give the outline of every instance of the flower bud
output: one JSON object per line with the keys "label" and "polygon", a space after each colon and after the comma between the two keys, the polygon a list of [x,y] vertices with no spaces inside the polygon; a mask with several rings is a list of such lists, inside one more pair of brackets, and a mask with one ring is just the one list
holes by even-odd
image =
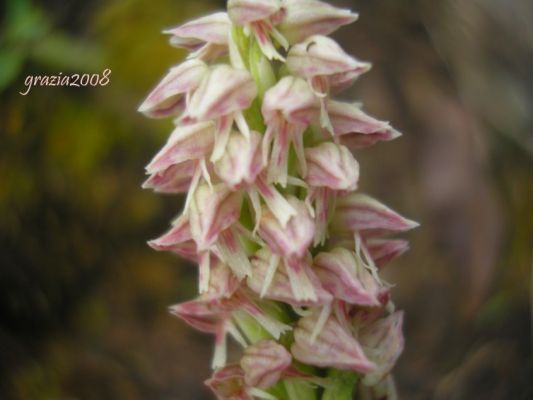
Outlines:
{"label": "flower bud", "polygon": [[220,45],[227,45],[228,40],[228,36],[231,26],[227,13],[223,12],[219,12],[190,21],[180,26],[163,31],[163,33],[172,35],[170,42],[174,47],[182,47],[191,50],[196,50],[204,44],[209,43]]}
{"label": "flower bud", "polygon": [[379,297],[381,286],[375,279],[370,271],[366,269],[361,259],[355,254],[343,248],[336,248],[328,252],[322,252],[315,257],[313,264],[314,270],[320,279],[324,288],[328,291],[336,298],[344,301],[350,304],[354,304],[364,306],[380,306]]}
{"label": "flower bud", "polygon": [[325,142],[315,147],[306,149],[305,156],[307,163],[308,172],[305,178],[306,182],[311,186],[316,187],[325,187],[334,190],[345,190],[352,191],[356,190],[359,177],[359,165],[349,150],[344,146],[329,142]]}
{"label": "flower bud", "polygon": [[248,108],[257,94],[257,90],[255,82],[249,72],[242,70],[238,70],[226,65],[217,65],[211,69],[191,98],[187,113],[190,118],[194,120],[201,121],[211,120]]}
{"label": "flower bud", "polygon": [[292,358],[289,352],[281,345],[271,340],[264,340],[254,344],[246,349],[242,358],[240,364],[244,372],[244,380],[246,384],[251,387],[257,387],[263,389],[268,389],[279,381],[282,374],[291,364]]}
{"label": "flower bud", "polygon": [[220,178],[233,190],[237,190],[243,187],[254,183],[257,176],[263,168],[263,161],[261,157],[261,143],[262,137],[259,133],[252,131],[248,139],[238,132],[233,132],[228,141],[225,152],[219,160],[215,162],[215,171]]}
{"label": "flower bud", "polygon": [[180,126],[175,129],[165,145],[146,167],[147,173],[152,173],[162,171],[173,165],[192,160],[199,160],[209,155],[213,149],[215,138],[215,125],[211,122],[201,122],[196,124]]}
{"label": "flower bud", "polygon": [[287,66],[290,71],[298,76],[308,79],[319,76],[332,77],[339,74],[345,74],[349,72],[361,74],[370,70],[370,64],[358,61],[353,57],[344,52],[340,46],[332,39],[325,36],[315,35],[308,38],[303,42],[296,45],[291,48],[287,56]]}
{"label": "flower bud", "polygon": [[327,108],[329,116],[333,129],[334,135],[340,138],[342,143],[352,150],[369,146],[379,141],[389,141],[400,137],[401,133],[391,127],[389,123],[377,120],[364,113],[361,109],[359,105],[346,103],[330,100],[327,104]]}
{"label": "flower bud", "polygon": [[332,229],[339,231],[347,231],[351,233],[358,232],[362,232],[368,235],[374,235],[389,231],[396,232],[406,231],[418,227],[418,223],[403,217],[383,204],[369,196],[361,193],[353,193],[346,196],[339,197],[337,201],[336,210],[331,225]]}
{"label": "flower bud", "polygon": [[328,35],[342,26],[349,24],[357,20],[358,15],[349,10],[336,8],[324,2],[315,0],[286,0],[286,14],[280,26],[281,33],[288,39],[290,43],[298,43],[315,34]]}
{"label": "flower bud", "polygon": [[163,118],[177,115],[185,110],[186,104],[186,96],[193,92],[197,88],[204,77],[208,72],[208,68],[206,64],[199,60],[188,60],[176,67],[172,68],[169,72],[149,95],[145,101],[139,106],[138,111],[152,118]]}
{"label": "flower bud", "polygon": [[221,232],[229,227],[239,219],[242,200],[242,196],[240,192],[232,192],[222,184],[216,185],[211,188],[206,184],[200,184],[192,197],[190,208],[190,224],[192,236],[197,244],[199,251],[208,250],[215,242]]}
{"label": "flower bud", "polygon": [[272,16],[280,11],[281,7],[281,0],[228,0],[227,6],[230,19],[237,25],[245,25],[257,21],[269,19]]}
{"label": "flower bud", "polygon": [[331,367],[341,369],[348,369],[363,373],[368,373],[373,371],[376,367],[366,356],[357,340],[353,337],[346,327],[342,326],[334,316],[330,315],[315,340],[312,337],[315,326],[318,322],[319,314],[316,312],[311,315],[300,319],[294,331],[294,342],[291,348],[291,352],[295,359],[304,363],[320,367]]}

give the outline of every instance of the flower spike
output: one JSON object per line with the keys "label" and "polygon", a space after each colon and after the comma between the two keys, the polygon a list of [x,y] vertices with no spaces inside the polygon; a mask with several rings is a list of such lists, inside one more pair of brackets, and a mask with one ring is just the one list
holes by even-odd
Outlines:
{"label": "flower spike", "polygon": [[[186,193],[183,211],[166,233],[148,243],[154,249],[174,253],[198,265],[198,297],[171,307],[170,312],[192,327],[214,336],[213,375],[206,383],[218,400],[272,400],[332,398],[332,393],[348,392],[339,370],[358,377],[357,390],[361,398],[394,400],[396,395],[391,371],[403,349],[402,312],[394,312],[390,285],[380,280],[381,267],[408,250],[408,242],[384,236],[412,229],[418,225],[358,190],[360,167],[352,151],[401,136],[390,124],[365,114],[359,105],[335,100],[333,96],[350,86],[359,76],[370,69],[370,65],[348,54],[328,34],[357,19],[357,14],[317,0],[227,0],[227,11],[208,15],[167,30],[172,45],[190,51],[186,59],[167,73],[138,109],[150,118],[170,118],[176,126],[166,143],[145,168],[148,177],[142,186],[161,193]],[[229,335],[243,348],[234,363],[228,363],[227,344]]]}

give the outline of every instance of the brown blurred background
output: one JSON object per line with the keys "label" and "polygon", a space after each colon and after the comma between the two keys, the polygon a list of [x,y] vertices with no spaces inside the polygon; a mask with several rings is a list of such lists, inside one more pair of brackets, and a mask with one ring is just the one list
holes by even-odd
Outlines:
{"label": "brown blurred background", "polygon": [[[144,242],[165,230],[171,217],[179,212],[182,199],[140,190],[144,166],[168,135],[172,123],[143,119],[134,109],[166,70],[185,55],[169,46],[160,30],[224,6],[224,1],[182,0],[33,1],[6,0],[0,8],[0,400],[210,399],[201,382],[210,374],[211,338],[195,332],[167,314],[167,306],[195,295],[196,269],[172,256],[151,251]],[[391,121],[405,135],[396,142],[381,144],[356,155],[362,165],[362,188],[423,225],[409,236],[413,249],[387,269],[388,280],[397,283],[394,293],[398,307],[406,310],[406,349],[396,369],[397,382],[403,399],[533,399],[532,322],[533,188],[533,2],[526,0],[357,0],[332,2],[361,12],[360,21],[334,35],[349,52],[374,63],[374,68],[343,97],[364,101],[367,112]],[[96,73],[111,68],[111,82],[107,87],[85,88],[36,87],[26,96],[20,96],[26,75]]]}

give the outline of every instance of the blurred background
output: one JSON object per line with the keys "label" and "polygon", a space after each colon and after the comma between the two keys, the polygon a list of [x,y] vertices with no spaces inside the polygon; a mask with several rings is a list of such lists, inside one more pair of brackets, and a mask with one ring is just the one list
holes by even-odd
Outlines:
{"label": "blurred background", "polygon": [[[212,338],[194,331],[167,314],[167,306],[195,295],[196,269],[170,255],[154,252],[144,243],[164,231],[181,208],[182,198],[161,196],[139,189],[144,177],[143,167],[166,139],[172,123],[145,119],[134,110],[169,67],[179,62],[185,53],[169,46],[160,30],[224,6],[224,1],[192,0],[144,0],[68,1],[6,0],[0,6],[0,399],[12,400],[211,399],[202,382],[209,374]],[[526,0],[354,0],[330,2],[360,12],[360,21],[334,35],[347,51],[375,65],[344,97],[364,101],[367,112],[392,122],[405,135],[396,142],[380,144],[356,155],[362,166],[362,189],[423,224],[408,236],[413,249],[387,269],[387,279],[398,284],[393,292],[399,308],[406,310],[406,349],[395,371],[402,399],[533,399],[532,323],[533,181],[533,2]],[[34,87],[27,96],[20,96],[27,75],[101,73],[106,68],[113,70],[107,87]]]}

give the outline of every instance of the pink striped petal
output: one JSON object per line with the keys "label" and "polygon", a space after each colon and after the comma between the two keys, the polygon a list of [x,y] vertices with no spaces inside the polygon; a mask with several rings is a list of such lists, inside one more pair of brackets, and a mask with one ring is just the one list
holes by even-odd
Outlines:
{"label": "pink striped petal", "polygon": [[274,86],[266,92],[263,100],[262,111],[263,116],[267,125],[270,125],[279,120],[280,114],[285,121],[294,124],[308,125],[317,120],[318,120],[320,109],[317,99],[307,83],[301,79],[294,77],[288,76],[283,78]]}
{"label": "pink striped petal", "polygon": [[211,69],[191,98],[187,111],[188,116],[194,120],[203,121],[218,118],[248,108],[257,95],[257,88],[255,82],[248,71],[235,69],[227,65],[217,65]]}
{"label": "pink striped petal", "polygon": [[325,142],[315,147],[306,149],[305,153],[308,169],[308,173],[305,179],[310,186],[319,187],[326,187],[335,190],[343,190],[352,191],[356,190],[359,177],[359,165],[349,150],[344,146],[329,142]]}
{"label": "pink striped petal", "polygon": [[313,332],[318,321],[319,316],[319,312],[315,312],[311,315],[300,319],[294,331],[294,342],[291,348],[291,352],[295,359],[304,363],[320,367],[332,367],[340,369],[348,369],[363,373],[368,373],[373,371],[376,367],[367,357],[357,340],[340,324],[334,316],[330,315],[315,340],[312,339]]}
{"label": "pink striped petal", "polygon": [[210,265],[210,276],[208,290],[202,296],[203,298],[212,300],[217,299],[230,298],[238,288],[239,282],[236,276],[232,272],[231,268],[226,264],[221,261],[215,256],[211,256]]}
{"label": "pink striped petal", "polygon": [[359,193],[354,193],[349,195],[338,198],[336,210],[331,225],[332,229],[338,231],[347,231],[351,233],[360,232],[371,234],[378,234],[389,231],[396,232],[406,231],[420,226],[417,222],[407,219],[373,198],[365,194]]}
{"label": "pink striped petal", "polygon": [[196,262],[197,258],[197,247],[191,235],[189,220],[187,216],[183,215],[176,220],[171,229],[159,238],[149,241],[148,244],[154,249],[160,251],[171,251],[185,258]]}
{"label": "pink striped petal", "polygon": [[247,255],[240,241],[239,235],[231,228],[223,231],[219,234],[218,241],[216,245],[216,248],[220,254],[220,256],[228,265],[239,280],[251,275],[252,271],[251,265]]}
{"label": "pink striped petal", "polygon": [[315,231],[314,223],[305,204],[294,196],[289,196],[287,200],[294,210],[296,214],[290,218],[286,226],[282,226],[276,217],[272,214],[270,210],[264,207],[258,231],[260,236],[267,242],[274,253],[279,255],[284,258],[289,259],[295,258],[300,259],[306,255],[309,247],[313,239]]}
{"label": "pink striped petal", "polygon": [[188,191],[193,177],[198,166],[198,161],[186,161],[181,163],[170,166],[164,170],[153,173],[143,184],[141,188],[148,189],[152,189],[156,192],[161,193],[184,193]]}
{"label": "pink striped petal", "polygon": [[388,122],[380,121],[364,113],[361,109],[359,105],[340,102],[330,100],[327,105],[329,115],[335,135],[341,138],[342,143],[352,150],[369,146],[379,141],[389,141],[400,137],[401,133],[392,128]]}
{"label": "pink striped petal", "polygon": [[334,76],[338,74],[343,74],[356,71],[361,74],[369,70],[371,64],[361,62],[344,52],[340,46],[332,39],[325,36],[315,35],[308,38],[303,42],[292,47],[287,56],[287,66],[290,71],[298,76],[309,79],[316,76]]}
{"label": "pink striped petal", "polygon": [[149,95],[145,101],[139,106],[138,111],[149,117],[156,118],[163,118],[177,115],[183,111],[185,107],[185,95],[195,90],[208,72],[208,68],[206,64],[199,60],[188,60],[176,67],[172,68],[169,72]]}
{"label": "pink striped petal", "polygon": [[237,25],[244,25],[253,22],[268,19],[273,15],[280,11],[282,4],[280,0],[228,0],[227,5],[229,18]]}
{"label": "pink striped petal", "polygon": [[220,178],[232,189],[236,190],[254,183],[257,176],[263,168],[263,164],[261,156],[261,144],[262,138],[259,133],[252,131],[248,139],[238,132],[233,132],[228,141],[225,151],[220,159],[215,164],[215,171]]}
{"label": "pink striped petal", "polygon": [[244,380],[247,385],[251,387],[257,387],[263,389],[268,389],[279,381],[282,374],[291,364],[292,358],[290,353],[281,345],[271,340],[264,340],[254,344],[246,349],[242,358],[240,364],[244,372]]}
{"label": "pink striped petal", "polygon": [[292,43],[298,43],[315,34],[328,35],[342,26],[349,24],[357,20],[358,15],[349,10],[336,8],[324,2],[316,0],[286,0],[286,15],[280,26],[280,30],[285,37]]}
{"label": "pink striped petal", "polygon": [[190,228],[192,236],[197,244],[199,250],[208,250],[216,241],[220,233],[232,225],[239,219],[242,200],[242,194],[239,192],[232,192],[222,184],[216,185],[211,188],[206,184],[200,184],[193,195],[190,205]]}
{"label": "pink striped petal", "polygon": [[406,252],[409,248],[409,242],[404,240],[392,239],[371,239],[367,241],[366,245],[371,256],[377,266],[381,268],[394,259],[400,256]]}
{"label": "pink striped petal", "polygon": [[191,160],[197,160],[205,157],[209,155],[213,149],[215,138],[215,125],[211,122],[202,122],[194,124],[178,126],[173,132],[165,145],[152,160],[146,168],[148,173],[153,173],[163,171],[172,165]]}
{"label": "pink striped petal", "polygon": [[282,226],[285,227],[287,223],[292,216],[296,215],[296,212],[284,196],[278,191],[274,185],[265,183],[264,176],[260,175],[257,179],[256,184],[256,188],[261,195],[267,206]]}
{"label": "pink striped petal", "polygon": [[315,257],[313,264],[314,269],[319,278],[324,288],[328,291],[337,299],[343,300],[348,303],[364,306],[380,306],[379,295],[381,290],[381,286],[375,279],[370,271],[366,269],[361,259],[355,254],[343,248],[336,248],[328,252],[322,252]]}
{"label": "pink striped petal", "polygon": [[219,12],[190,21],[180,26],[163,31],[163,33],[172,35],[170,42],[174,47],[183,47],[190,50],[194,50],[205,43],[212,43],[222,45],[227,45],[228,37],[231,25],[228,15],[224,12]]}
{"label": "pink striped petal", "polygon": [[195,329],[207,333],[216,334],[221,329],[223,316],[217,306],[216,302],[209,302],[199,298],[198,299],[192,300],[169,307],[170,313],[179,318]]}

